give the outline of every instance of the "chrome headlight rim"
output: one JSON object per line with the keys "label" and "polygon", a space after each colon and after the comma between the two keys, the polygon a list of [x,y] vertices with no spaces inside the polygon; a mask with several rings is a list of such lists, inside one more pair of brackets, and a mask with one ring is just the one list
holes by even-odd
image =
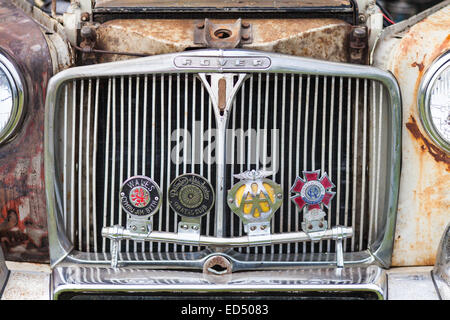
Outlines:
{"label": "chrome headlight rim", "polygon": [[446,68],[450,66],[450,49],[437,58],[426,72],[421,81],[418,93],[418,104],[421,121],[428,135],[433,141],[436,144],[441,148],[448,153],[450,153],[450,143],[443,138],[433,123],[430,107],[432,93],[432,89],[437,79]]}
{"label": "chrome headlight rim", "polygon": [[0,146],[9,141],[14,135],[17,131],[17,129],[23,118],[24,114],[24,102],[25,92],[23,83],[22,78],[17,68],[13,62],[4,54],[0,51],[0,68],[7,78],[11,86],[12,98],[13,104],[10,118],[6,125],[0,132]]}

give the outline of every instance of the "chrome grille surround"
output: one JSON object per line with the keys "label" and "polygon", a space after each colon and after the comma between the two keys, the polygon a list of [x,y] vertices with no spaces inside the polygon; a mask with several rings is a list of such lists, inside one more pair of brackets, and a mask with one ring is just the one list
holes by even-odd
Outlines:
{"label": "chrome grille surround", "polygon": [[[373,143],[365,147],[371,150],[367,156],[368,176],[374,176],[375,172],[384,172],[370,181],[379,194],[371,197],[368,206],[377,213],[370,220],[374,225],[369,227],[368,233],[371,238],[366,247],[354,252],[355,241],[361,242],[362,231],[359,238],[349,241],[349,249],[344,255],[346,264],[372,263],[376,261],[383,266],[389,266],[391,256],[397,206],[401,151],[401,105],[399,89],[395,78],[390,74],[375,68],[363,66],[340,64],[282,55],[244,50],[199,50],[186,53],[171,54],[101,65],[73,68],[58,74],[49,82],[46,106],[45,146],[46,156],[46,185],[49,215],[49,234],[52,266],[56,264],[66,256],[68,261],[100,264],[109,263],[110,257],[106,247],[100,252],[88,252],[89,245],[83,250],[73,250],[73,245],[76,240],[81,243],[82,232],[77,233],[78,239],[66,231],[67,219],[65,207],[68,201],[64,199],[64,184],[57,175],[58,164],[55,160],[59,152],[57,139],[63,137],[64,133],[56,133],[56,115],[60,89],[68,81],[85,81],[90,89],[95,79],[107,77],[109,82],[129,76],[141,77],[150,74],[159,74],[177,78],[182,74],[211,73],[240,73],[255,74],[246,81],[252,81],[264,73],[271,74],[286,84],[286,78],[296,74],[304,75],[296,80],[305,79],[309,86],[315,81],[345,81],[344,78],[362,80],[349,80],[362,87],[367,85],[367,81],[377,82],[382,90],[373,89],[373,97],[383,107],[388,100],[387,110],[373,108],[372,122],[368,125],[366,134],[373,132]],[[238,252],[234,250],[224,253],[233,263],[233,270],[248,270],[260,268],[274,268],[304,265],[316,265],[333,264],[336,256],[328,251],[323,252],[325,245],[321,243],[316,253],[313,246],[306,252],[296,251],[292,254],[252,249]],[[209,249],[193,252],[148,252],[141,250],[121,252],[121,260],[131,264],[143,264],[161,267],[200,269],[208,256],[215,253]],[[207,58],[214,61],[221,61],[221,59],[259,57],[270,60],[270,66],[264,65],[264,70],[234,66],[230,69],[224,68],[221,62],[213,67],[179,68],[173,63],[183,55],[200,59]],[[77,214],[82,215],[84,206],[90,211],[89,201],[83,203],[80,196]],[[347,207],[356,198],[350,199],[348,189],[342,200]],[[343,109],[336,106],[335,112],[340,116]],[[382,126],[387,125],[381,130],[369,130]],[[316,118],[317,112],[315,107],[311,112]],[[306,136],[309,132],[306,126],[303,129]],[[304,159],[309,158],[309,153],[305,152]],[[286,110],[286,106],[282,105],[282,112]],[[78,133],[82,142],[81,129]],[[349,92],[347,99],[353,99]],[[352,133],[347,129],[347,137]],[[382,150],[384,159],[380,161]],[[110,91],[117,87],[109,86]],[[319,90],[315,89],[315,98]],[[107,108],[115,112],[116,108]],[[89,164],[84,170],[90,170]],[[114,103],[111,98],[107,103]],[[352,151],[347,148],[343,152]],[[387,186],[384,190],[379,186]],[[340,138],[336,143],[342,143]],[[323,156],[320,161],[326,161]],[[72,181],[76,179],[74,173]],[[352,190],[356,190],[355,183]]]}

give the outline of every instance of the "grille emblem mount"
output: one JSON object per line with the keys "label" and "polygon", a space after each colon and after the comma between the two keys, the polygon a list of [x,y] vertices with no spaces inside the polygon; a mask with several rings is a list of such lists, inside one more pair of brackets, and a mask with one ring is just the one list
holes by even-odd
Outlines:
{"label": "grille emblem mount", "polygon": [[161,204],[162,193],[158,185],[150,178],[143,176],[133,176],[125,181],[122,185],[120,196],[122,208],[130,215],[135,216],[147,217],[156,213]]}
{"label": "grille emblem mount", "polygon": [[174,179],[168,189],[168,200],[169,206],[181,217],[181,221],[178,224],[178,233],[189,234],[189,236],[196,239],[200,236],[201,224],[201,217],[209,213],[214,205],[215,200],[215,196],[213,188],[207,179],[199,175],[190,173],[188,174],[184,174]]}
{"label": "grille emblem mount", "polygon": [[196,174],[183,174],[172,181],[172,182],[168,190],[168,201],[171,208],[180,216],[190,218],[198,218],[208,213],[214,205],[214,190],[208,180],[201,176]]}
{"label": "grille emblem mount", "polygon": [[227,203],[231,210],[240,217],[243,222],[245,231],[250,235],[259,235],[270,234],[270,221],[274,214],[280,207],[283,201],[283,195],[281,187],[273,181],[265,178],[274,173],[262,170],[250,170],[234,176],[242,181],[234,185],[228,192]]}
{"label": "grille emblem mount", "polygon": [[159,187],[151,178],[144,176],[133,176],[126,180],[122,185],[120,192],[120,202],[123,209],[127,214],[127,229],[139,233],[148,233],[152,231],[152,217],[160,208],[162,201],[162,193]]}
{"label": "grille emblem mount", "polygon": [[329,179],[326,171],[319,180],[320,170],[316,170],[314,171],[303,171],[304,179],[297,177],[290,191],[292,193],[297,193],[290,198],[297,206],[299,210],[303,210],[306,206],[306,211],[304,214],[304,220],[302,223],[302,230],[307,233],[327,230],[328,226],[327,222],[325,218],[326,215],[322,208],[323,206],[328,207],[335,194],[335,192],[328,191],[336,186]]}

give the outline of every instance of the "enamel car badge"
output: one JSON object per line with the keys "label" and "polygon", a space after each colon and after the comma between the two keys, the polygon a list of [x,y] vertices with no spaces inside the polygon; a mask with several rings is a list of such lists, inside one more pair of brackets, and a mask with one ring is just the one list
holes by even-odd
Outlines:
{"label": "enamel car badge", "polygon": [[227,203],[231,210],[240,217],[244,224],[246,232],[253,234],[270,232],[270,221],[273,215],[280,207],[283,201],[283,195],[281,187],[273,181],[265,178],[273,174],[272,172],[257,170],[251,170],[234,176],[242,181],[233,186],[228,192]]}
{"label": "enamel car badge", "polygon": [[319,180],[320,170],[314,171],[303,171],[304,179],[297,177],[290,191],[297,194],[297,195],[291,197],[292,201],[296,204],[299,210],[302,210],[305,206],[307,210],[304,215],[304,221],[302,224],[303,231],[308,232],[321,231],[327,229],[327,221],[325,221],[325,213],[323,210],[323,206],[328,207],[335,194],[335,192],[328,191],[336,186],[329,179],[326,171]]}
{"label": "enamel car badge", "polygon": [[160,207],[162,199],[162,194],[158,185],[151,179],[145,176],[133,176],[125,181],[122,186],[120,193],[121,204],[124,211],[133,216],[140,216],[145,217],[153,215]]}
{"label": "enamel car badge", "polygon": [[213,207],[215,199],[213,187],[211,185],[208,180],[201,176],[196,174],[184,174],[173,180],[168,190],[168,201],[171,208],[178,214],[183,217],[192,218],[198,218],[208,213]]}

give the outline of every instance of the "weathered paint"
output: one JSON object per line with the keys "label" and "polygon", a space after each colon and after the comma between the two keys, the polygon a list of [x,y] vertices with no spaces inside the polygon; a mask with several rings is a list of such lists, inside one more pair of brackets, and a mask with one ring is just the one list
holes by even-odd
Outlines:
{"label": "weathered paint", "polygon": [[[252,34],[253,40],[251,44],[242,45],[243,48],[275,52],[339,62],[348,62],[347,38],[352,26],[345,22],[335,19],[246,19],[242,21],[252,24]],[[97,38],[96,49],[120,52],[131,52],[152,55],[183,51],[189,48],[200,48],[201,45],[194,44],[194,29],[196,25],[196,20],[186,19],[166,19],[162,20],[154,19],[137,19],[131,20],[121,19],[108,21],[97,28]],[[105,54],[99,56],[99,62],[107,62],[134,58],[129,56]],[[215,23],[232,23],[236,20],[211,20]]]}
{"label": "weathered paint", "polygon": [[393,39],[399,38],[398,42],[393,48],[389,57],[389,61],[379,61],[379,64],[384,65],[395,75],[401,88],[403,103],[403,129],[402,169],[397,222],[393,256],[393,266],[433,265],[441,235],[450,219],[450,155],[434,144],[428,136],[421,123],[417,102],[417,95],[422,77],[435,59],[450,48],[450,5],[431,15],[402,33],[394,35]]}
{"label": "weathered paint", "polygon": [[27,93],[25,98],[26,112],[25,118],[17,135],[13,140],[4,145],[0,146],[0,243],[3,249],[7,260],[45,262],[49,261],[46,204],[45,200],[43,140],[44,128],[44,104],[47,81],[52,75],[52,65],[46,41],[40,27],[21,10],[10,3],[2,2],[0,6],[0,49],[13,58],[23,76]]}

